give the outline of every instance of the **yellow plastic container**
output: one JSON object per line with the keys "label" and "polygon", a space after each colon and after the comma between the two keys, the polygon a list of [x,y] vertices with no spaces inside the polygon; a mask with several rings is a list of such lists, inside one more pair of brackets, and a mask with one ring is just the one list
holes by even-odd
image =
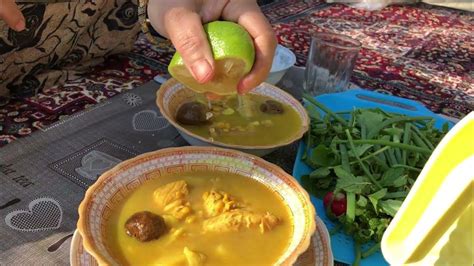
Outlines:
{"label": "yellow plastic container", "polygon": [[453,127],[443,139],[432,154],[404,202],[384,234],[381,245],[383,256],[392,265],[474,265],[473,219],[474,183],[474,113],[473,111]]}

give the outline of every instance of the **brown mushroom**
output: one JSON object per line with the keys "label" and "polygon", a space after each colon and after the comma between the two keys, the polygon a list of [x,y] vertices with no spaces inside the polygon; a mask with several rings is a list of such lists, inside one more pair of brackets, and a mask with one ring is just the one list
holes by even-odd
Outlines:
{"label": "brown mushroom", "polygon": [[282,114],[284,113],[284,109],[283,105],[279,102],[272,100],[268,100],[266,101],[260,105],[260,111],[264,113],[273,114]]}
{"label": "brown mushroom", "polygon": [[180,124],[187,125],[203,125],[208,123],[209,121],[206,114],[209,110],[205,105],[199,102],[188,102],[180,106],[177,113],[176,119]]}
{"label": "brown mushroom", "polygon": [[127,235],[135,238],[141,242],[145,242],[157,239],[168,231],[164,219],[159,215],[157,215],[148,211],[142,211],[134,214],[127,220],[125,224],[125,228]]}

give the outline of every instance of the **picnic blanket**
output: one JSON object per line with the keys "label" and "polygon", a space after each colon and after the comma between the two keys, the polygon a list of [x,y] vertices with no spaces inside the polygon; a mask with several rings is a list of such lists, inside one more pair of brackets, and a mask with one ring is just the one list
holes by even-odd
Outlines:
{"label": "picnic blanket", "polygon": [[[474,108],[474,15],[468,12],[422,4],[402,6],[391,6],[378,11],[363,11],[340,4],[328,4],[319,0],[278,0],[261,7],[271,22],[278,36],[279,43],[293,50],[297,57],[297,66],[304,66],[312,32],[334,32],[348,35],[358,39],[363,45],[356,64],[352,82],[364,88],[420,101],[433,111],[453,117],[461,118]],[[35,97],[18,100],[0,100],[0,147],[45,128],[67,117],[145,83],[157,75],[166,73],[166,67],[174,51],[169,42],[163,42],[158,45],[152,45],[141,35],[130,53],[108,56],[103,62],[81,77],[62,86],[55,86],[45,89]]]}

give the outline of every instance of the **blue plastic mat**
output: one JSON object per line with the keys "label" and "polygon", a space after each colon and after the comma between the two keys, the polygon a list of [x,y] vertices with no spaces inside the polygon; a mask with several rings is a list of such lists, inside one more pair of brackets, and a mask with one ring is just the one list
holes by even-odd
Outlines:
{"label": "blue plastic mat", "polygon": [[[322,95],[315,98],[320,102],[327,106],[330,110],[337,112],[346,111],[350,111],[354,108],[379,108],[385,111],[413,116],[432,116],[436,121],[435,126],[440,129],[446,121],[452,126],[451,122],[437,115],[429,110],[420,103],[415,101],[365,90],[358,89],[339,93]],[[343,262],[351,265],[355,258],[353,238],[341,232],[331,236],[331,245],[335,261]],[[299,147],[293,171],[293,176],[299,181],[301,181],[301,176],[309,173],[313,170],[301,160],[305,146],[304,140]],[[317,214],[324,222],[329,230],[334,229],[334,224],[326,215],[321,199],[311,196],[311,199],[317,210]],[[379,266],[388,265],[380,251],[361,261],[361,266]]]}

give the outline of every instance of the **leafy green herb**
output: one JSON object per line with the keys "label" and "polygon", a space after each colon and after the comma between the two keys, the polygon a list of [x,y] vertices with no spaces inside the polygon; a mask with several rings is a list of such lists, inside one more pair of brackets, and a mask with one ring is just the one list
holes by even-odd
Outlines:
{"label": "leafy green herb", "polygon": [[353,265],[354,266],[358,266],[360,265],[361,255],[361,244],[358,242],[356,242],[355,245],[355,259]]}
{"label": "leafy green herb", "polygon": [[387,214],[393,217],[399,209],[401,205],[403,202],[399,200],[395,200],[389,199],[388,200],[380,201],[379,204],[380,207],[382,211],[383,211]]}
{"label": "leafy green herb", "polygon": [[361,258],[366,258],[368,257],[380,249],[380,243],[377,243],[375,244],[366,251],[361,254]]}
{"label": "leafy green herb", "polygon": [[328,167],[322,167],[318,168],[311,173],[310,174],[310,178],[323,178],[327,177],[330,173],[330,171]]}
{"label": "leafy green herb", "polygon": [[405,175],[406,169],[405,169],[401,167],[394,167],[396,168],[391,168],[386,171],[383,175],[381,179],[381,185],[385,187],[400,187],[406,184],[407,179],[407,175]]}
{"label": "leafy green herb", "polygon": [[345,191],[346,192],[358,193],[358,194],[362,193],[362,189],[366,186],[371,184],[369,181],[362,176],[357,176],[357,177],[346,171],[341,167],[339,166],[333,169],[335,173],[338,178],[337,180],[336,189],[340,189]]}
{"label": "leafy green herb", "polygon": [[[305,137],[306,146],[304,162],[315,169],[310,175],[303,177],[303,186],[313,195],[322,198],[329,193],[344,193],[347,201],[345,214],[333,218],[339,221],[337,227],[355,239],[356,260],[353,265],[359,264],[361,258],[365,258],[379,249],[381,239],[386,228],[400,207],[417,177],[433,150],[450,127],[446,123],[440,131],[434,128],[434,120],[430,117],[410,117],[394,113],[388,113],[380,109],[356,109],[344,112],[334,112],[308,95],[304,95],[311,120],[310,129]],[[365,251],[361,250],[361,245],[369,242],[375,242],[373,246]]]}
{"label": "leafy green herb", "polygon": [[331,166],[335,164],[337,160],[337,159],[335,155],[331,149],[326,146],[322,144],[320,144],[313,149],[311,155],[311,159],[313,163],[313,165],[318,166]]}
{"label": "leafy green herb", "polygon": [[379,200],[383,198],[386,194],[387,193],[387,189],[385,187],[384,189],[380,189],[380,190],[372,194],[368,195],[368,197],[373,206],[376,213],[378,213],[377,209]]}
{"label": "leafy green herb", "polygon": [[351,192],[348,192],[346,197],[347,201],[347,208],[346,212],[347,218],[349,221],[354,221],[355,219],[355,214],[356,204],[355,197],[355,193]]}

